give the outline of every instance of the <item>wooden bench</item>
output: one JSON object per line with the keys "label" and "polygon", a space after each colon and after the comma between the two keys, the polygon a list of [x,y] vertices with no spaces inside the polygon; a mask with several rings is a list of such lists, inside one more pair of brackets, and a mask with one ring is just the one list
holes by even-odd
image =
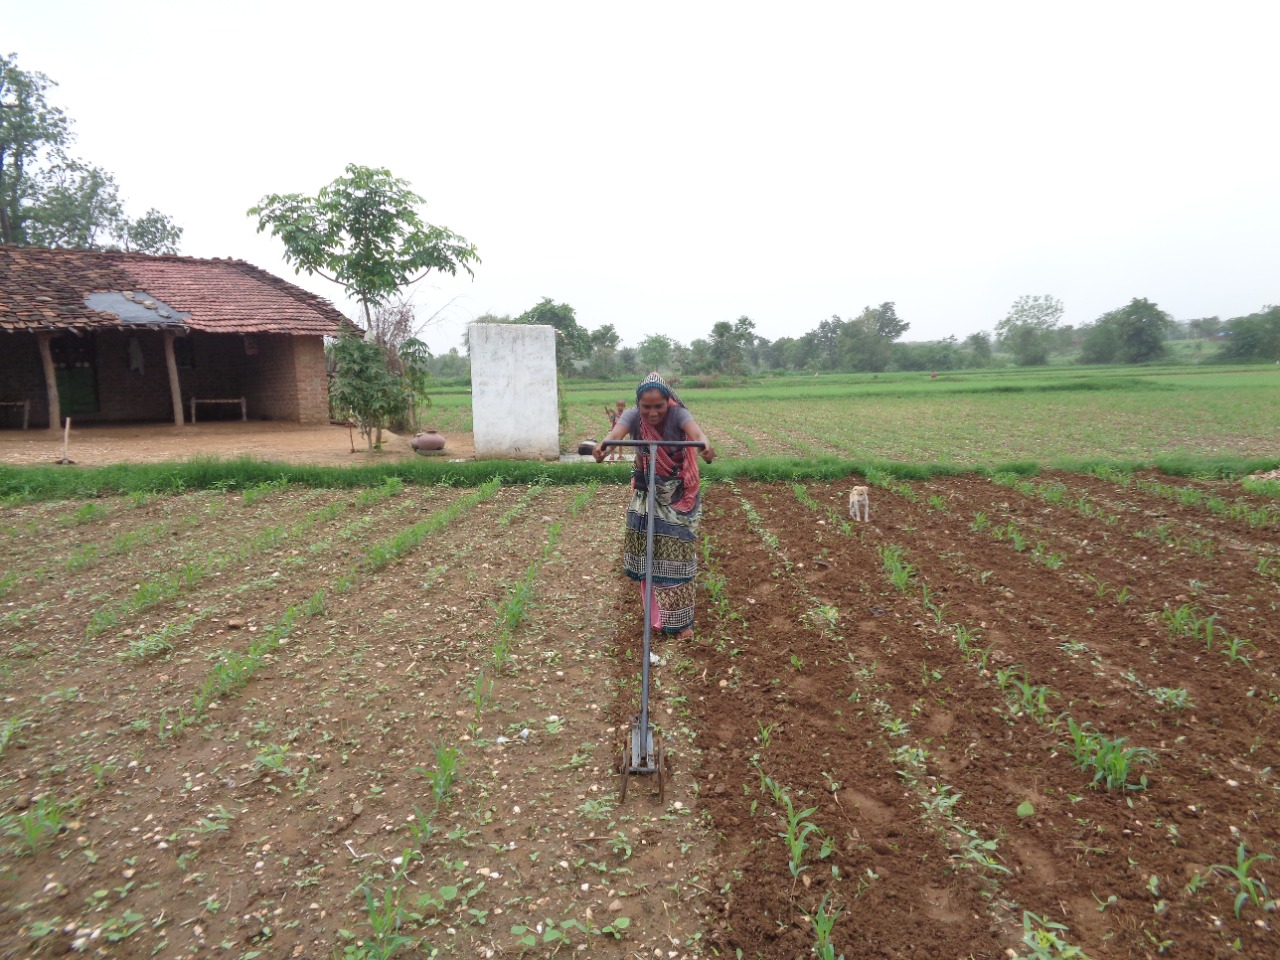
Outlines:
{"label": "wooden bench", "polygon": [[193,424],[197,422],[196,411],[197,404],[238,404],[240,407],[242,421],[247,421],[247,406],[245,397],[224,399],[198,398],[192,396],[190,400],[190,420]]}
{"label": "wooden bench", "polygon": [[29,430],[30,400],[21,400],[19,401],[0,401],[0,407],[18,407],[22,408],[22,430]]}

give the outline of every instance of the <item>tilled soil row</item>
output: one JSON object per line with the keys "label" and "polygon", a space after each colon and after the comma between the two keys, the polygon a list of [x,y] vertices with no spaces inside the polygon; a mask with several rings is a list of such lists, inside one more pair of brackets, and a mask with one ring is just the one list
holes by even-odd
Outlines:
{"label": "tilled soil row", "polygon": [[[1024,533],[1062,551],[1079,588],[1094,590],[1100,580],[1115,588],[1129,584],[1134,591],[1143,588],[1138,600],[1148,612],[1192,603],[1208,613],[1218,613],[1223,628],[1254,641],[1266,657],[1280,639],[1280,621],[1270,607],[1280,600],[1280,590],[1274,580],[1257,572],[1257,555],[1254,547],[1221,548],[1234,537],[1232,532],[1202,516],[1194,528],[1198,541],[1214,545],[1214,557],[1196,555],[1191,549],[1160,542],[1152,532],[1166,514],[1159,511],[1122,511],[1117,522],[1109,525],[1075,514],[1066,504],[1051,505],[973,476],[938,481],[936,485],[971,506],[986,503],[993,524],[1000,525],[999,515],[1015,520]],[[1087,581],[1081,570],[1086,568],[1096,580]]]}
{"label": "tilled soil row", "polygon": [[[1023,721],[1003,734],[1015,738],[1004,754],[986,754],[986,765],[969,764],[964,772],[946,771],[967,801],[1006,817],[989,823],[1016,838],[1033,831],[1043,858],[1025,857],[1020,874],[1032,887],[1052,879],[1049,889],[1059,891],[1068,923],[1091,956],[1143,956],[1150,945],[1144,936],[1116,938],[1119,931],[1174,938],[1178,944],[1198,943],[1209,957],[1225,947],[1216,920],[1231,911],[1229,890],[1219,882],[1194,894],[1179,886],[1209,864],[1233,861],[1230,826],[1250,822],[1247,840],[1255,851],[1275,844],[1274,828],[1258,816],[1273,806],[1265,782],[1227,782],[1230,771],[1213,773],[1196,751],[1173,737],[1152,744],[1160,749],[1161,765],[1152,775],[1150,789],[1130,795],[1132,810],[1121,795],[1086,790],[1087,777],[1075,771],[1057,741],[1066,736]],[[994,638],[1007,663],[1025,664],[1032,682],[1071,683],[1072,711],[1078,721],[1095,720],[1109,735],[1128,732],[1115,718],[1128,715],[1135,734],[1141,731],[1140,711],[1128,707],[1106,678],[1093,678],[1057,658],[1055,631],[1080,631],[1065,608],[1044,617],[1041,603],[1056,603],[1054,593],[1041,594],[1029,572],[1006,566],[1020,554],[973,557],[963,531],[950,531],[924,508],[884,491],[877,492],[878,517],[892,516],[892,530],[873,523],[872,534],[903,548],[951,623],[1000,625],[1000,630],[985,630],[985,644]],[[990,741],[999,743],[999,727],[1010,722],[999,691],[990,683],[986,690],[956,695],[958,726],[972,735],[987,728]],[[1027,822],[1010,816],[1009,798],[1031,783],[1038,787],[1037,816]],[[803,519],[778,496],[777,530],[802,529]],[[1155,914],[1149,879],[1153,874],[1166,880],[1160,896],[1174,906]],[[836,503],[841,492],[828,486],[810,488],[815,499]],[[1008,605],[998,584],[1016,584],[1023,604]],[[1088,890],[1104,899],[1114,893],[1120,898],[1100,916]],[[1247,941],[1259,932],[1243,921],[1230,927]],[[852,558],[855,567],[877,566],[875,555]],[[1053,630],[1026,629],[1033,615]],[[958,553],[965,561],[965,572],[952,571]],[[1212,750],[1212,729],[1197,745]],[[985,585],[972,570],[992,570]],[[825,591],[839,566],[823,574]],[[1071,850],[1075,863],[1066,863],[1060,853]],[[1082,606],[1075,617],[1091,617]],[[952,681],[950,665],[941,671]]]}
{"label": "tilled soil row", "polygon": [[[18,575],[18,582],[7,600],[13,600],[21,588],[24,603],[79,593],[79,584],[105,569],[112,575],[124,575],[135,563],[140,571],[146,562],[166,553],[169,566],[200,555],[189,548],[199,543],[199,535],[215,527],[233,536],[235,531],[256,531],[273,524],[287,523],[290,518],[351,494],[321,489],[305,490],[285,488],[244,505],[241,495],[207,491],[153,499],[136,508],[125,497],[86,501],[77,509],[58,502],[61,512],[50,516],[47,504],[31,504],[14,509],[26,535],[10,537],[3,547],[4,566]],[[79,508],[100,505],[107,512],[85,523],[75,520]]]}
{"label": "tilled soil row", "polygon": [[[266,528],[286,528],[313,510],[351,495],[311,490],[296,499],[269,498],[247,507],[199,498],[194,502],[205,501],[205,508],[189,521],[182,520],[182,506],[173,505],[174,519],[158,523],[160,537],[149,536],[136,547],[99,557],[97,562],[73,569],[47,570],[42,576],[26,578],[6,600],[6,604],[33,611],[20,621],[25,638],[37,640],[41,651],[55,651],[60,640],[78,633],[82,638],[93,614],[125,600],[139,584],[179,571],[186,564],[236,552],[249,546]],[[144,522],[128,529],[144,530],[153,524]],[[124,531],[113,531],[106,542],[114,538]],[[293,545],[282,542],[281,548]]]}
{"label": "tilled soil row", "polygon": [[[430,810],[430,788],[410,768],[435,766],[430,744],[470,740],[455,708],[466,704],[462,669],[444,666],[419,631],[412,609],[399,618],[386,601],[397,580],[402,604],[416,564],[413,554],[385,573],[386,590],[369,584],[341,596],[327,613],[328,621],[298,630],[243,693],[223,703],[208,728],[220,734],[211,740],[193,735],[143,750],[144,763],[120,774],[132,785],[116,797],[90,794],[79,812],[87,847],[136,852],[125,824],[146,822],[142,848],[164,849],[165,838],[225,809],[236,813],[206,838],[193,833],[196,845],[178,844],[173,853],[140,857],[150,881],[159,883],[171,914],[199,919],[183,928],[192,948],[261,936],[263,924],[277,930],[271,949],[321,956],[337,941],[337,925],[356,926],[360,920],[359,899],[346,898],[367,873],[370,846],[388,858],[407,838],[387,832],[420,807]],[[547,528],[536,503],[495,537],[478,537],[470,561],[426,587],[429,595],[463,599],[466,609],[434,645],[445,649],[470,633],[483,634],[489,627],[475,614],[503,590],[513,574],[503,564],[526,565]],[[218,888],[212,891],[174,858],[176,853],[219,858]],[[50,895],[38,871],[23,871],[36,887],[9,890],[4,902],[26,904],[28,919]],[[274,774],[254,767],[253,758],[267,741],[288,745],[290,771]],[[515,494],[467,519],[474,530],[497,530],[496,517],[511,506]],[[61,881],[73,890],[104,882],[100,869],[90,866]],[[215,916],[201,910],[201,899],[211,895],[222,905]],[[415,645],[421,653],[406,666],[404,653]],[[135,896],[130,905],[141,913],[149,903]],[[511,679],[495,678],[509,694]],[[314,910],[298,897],[317,899]],[[349,841],[366,852],[353,853]]]}
{"label": "tilled soil row", "polygon": [[[698,791],[721,839],[720,877],[716,882],[723,919],[712,932],[715,945],[729,955],[740,948],[746,957],[797,957],[815,942],[810,917],[828,892],[845,912],[835,928],[834,942],[850,956],[926,957],[998,954],[1004,936],[995,930],[977,882],[951,866],[942,837],[918,816],[918,800],[895,777],[887,743],[864,704],[849,703],[854,668],[870,665],[866,639],[859,644],[858,664],[851,663],[845,643],[825,636],[810,623],[810,598],[751,530],[731,490],[718,484],[707,497],[706,532],[712,537],[715,560],[728,582],[728,606],[721,612],[704,608],[699,621],[702,641],[687,648],[694,665],[688,687],[698,695]],[[760,783],[764,774],[793,793],[795,808],[817,808],[810,818],[836,843],[830,857],[820,861],[811,850],[800,882],[793,879],[782,839],[785,821]],[[895,631],[903,628],[887,614],[874,627]]]}
{"label": "tilled soil row", "polygon": [[[1121,729],[1154,726],[1163,737],[1186,738],[1189,717],[1207,719],[1212,726],[1203,735],[1205,751],[1225,758],[1251,756],[1249,767],[1264,767],[1280,761],[1275,735],[1280,733],[1280,709],[1272,692],[1280,688],[1270,667],[1274,628],[1252,616],[1257,600],[1236,601],[1235,582],[1246,577],[1240,565],[1199,571],[1213,580],[1195,598],[1205,613],[1229,611],[1233,620],[1245,620],[1262,649],[1256,663],[1226,663],[1221,651],[1208,651],[1193,637],[1173,637],[1158,615],[1164,607],[1193,601],[1190,592],[1176,593],[1178,581],[1157,561],[1145,562],[1141,549],[1156,554],[1150,545],[1062,510],[1042,507],[1013,492],[965,478],[939,484],[952,509],[948,514],[903,501],[894,503],[895,515],[904,526],[925,525],[932,531],[913,559],[930,562],[941,539],[948,545],[942,556],[965,563],[972,571],[1015,567],[1018,575],[970,586],[969,595],[988,598],[991,606],[974,611],[983,623],[997,610],[1045,635],[1053,650],[1041,650],[1053,672],[1070,672],[1070,667],[1097,672],[1097,665],[1057,654],[1061,640],[1081,641],[1104,658],[1111,691],[1104,701],[1109,723]],[[968,520],[978,512],[987,513],[996,527],[1004,516],[1014,519],[1030,540],[1039,541],[1066,558],[1060,568],[1051,571],[1032,556],[971,527]],[[1197,711],[1154,710],[1155,702],[1143,688],[1186,688]],[[1083,571],[1112,586],[1105,597]],[[1122,585],[1130,590],[1129,600],[1119,604],[1115,593]]]}
{"label": "tilled soil row", "polygon": [[[328,568],[338,570],[361,554],[360,543],[343,541],[338,534],[353,522],[361,525],[361,536],[380,538],[405,526],[404,514],[415,509],[439,508],[459,495],[456,491],[444,490],[424,494],[409,491],[366,508],[347,509],[335,517],[246,557],[242,563],[208,576],[174,598],[138,614],[127,614],[116,627],[86,641],[84,629],[97,608],[115,606],[132,592],[138,580],[129,577],[114,582],[115,597],[86,608],[82,606],[45,624],[45,637],[39,648],[40,657],[27,669],[36,670],[53,657],[58,669],[41,669],[41,689],[31,691],[43,701],[25,705],[37,724],[73,722],[85,729],[112,729],[146,718],[130,713],[129,704],[139,686],[147,689],[148,701],[163,711],[181,709],[207,675],[212,651],[235,652],[249,647],[258,631],[268,629],[290,604],[300,603],[325,580],[315,576]],[[172,636],[175,654],[158,670],[152,658],[126,660],[119,657],[131,642],[193,618],[190,628]],[[230,555],[249,546],[260,531],[236,527],[227,540],[221,527],[212,541],[207,531],[194,531],[207,556]],[[311,559],[312,547],[329,542],[324,559]],[[301,521],[307,510],[279,518],[285,523]],[[227,583],[262,587],[227,592]],[[48,696],[46,691],[75,691],[75,696]],[[193,553],[201,549],[197,538],[189,547]],[[314,565],[307,569],[303,557]]]}

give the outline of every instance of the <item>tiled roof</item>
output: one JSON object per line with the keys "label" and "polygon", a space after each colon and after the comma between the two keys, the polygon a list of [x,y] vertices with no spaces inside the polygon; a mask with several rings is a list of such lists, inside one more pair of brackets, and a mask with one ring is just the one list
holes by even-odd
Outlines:
{"label": "tiled roof", "polygon": [[[125,325],[118,314],[91,309],[84,298],[93,293],[132,293],[139,302],[149,298],[190,316],[184,323],[191,330],[218,333],[281,333],[331,336],[352,325],[331,303],[244,261],[75,250],[58,250],[0,245],[0,330],[18,330],[119,327]],[[172,326],[174,321],[157,319],[157,325]]]}

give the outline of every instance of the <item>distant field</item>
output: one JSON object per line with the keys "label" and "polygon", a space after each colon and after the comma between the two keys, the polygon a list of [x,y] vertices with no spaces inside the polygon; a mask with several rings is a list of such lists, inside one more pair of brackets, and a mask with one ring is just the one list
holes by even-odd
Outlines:
{"label": "distant field", "polygon": [[[983,464],[1022,460],[1061,464],[1084,459],[1144,460],[1159,457],[1271,456],[1280,454],[1280,367],[1257,365],[1236,367],[1110,367],[948,372],[933,380],[925,374],[839,375],[766,379],[720,388],[679,387],[682,396],[724,455],[805,457],[824,454],[866,459]],[[613,383],[568,384],[568,424],[561,437],[566,450],[585,438],[597,438],[608,428],[603,406],[617,399],[632,400],[634,384],[630,380]],[[470,396],[461,389],[437,394],[428,417],[442,430],[471,430]]]}

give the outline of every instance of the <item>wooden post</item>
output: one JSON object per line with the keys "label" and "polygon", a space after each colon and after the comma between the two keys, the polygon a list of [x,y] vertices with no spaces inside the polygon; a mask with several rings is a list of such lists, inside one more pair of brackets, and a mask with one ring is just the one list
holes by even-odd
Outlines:
{"label": "wooden post", "polygon": [[170,386],[175,426],[184,426],[184,418],[180,390],[180,384],[174,350],[174,332],[165,330],[164,335],[164,348]]}
{"label": "wooden post", "polygon": [[55,431],[61,428],[61,412],[55,371],[51,352],[50,341],[53,333],[39,330],[36,334],[46,385],[49,416],[49,429]]}

